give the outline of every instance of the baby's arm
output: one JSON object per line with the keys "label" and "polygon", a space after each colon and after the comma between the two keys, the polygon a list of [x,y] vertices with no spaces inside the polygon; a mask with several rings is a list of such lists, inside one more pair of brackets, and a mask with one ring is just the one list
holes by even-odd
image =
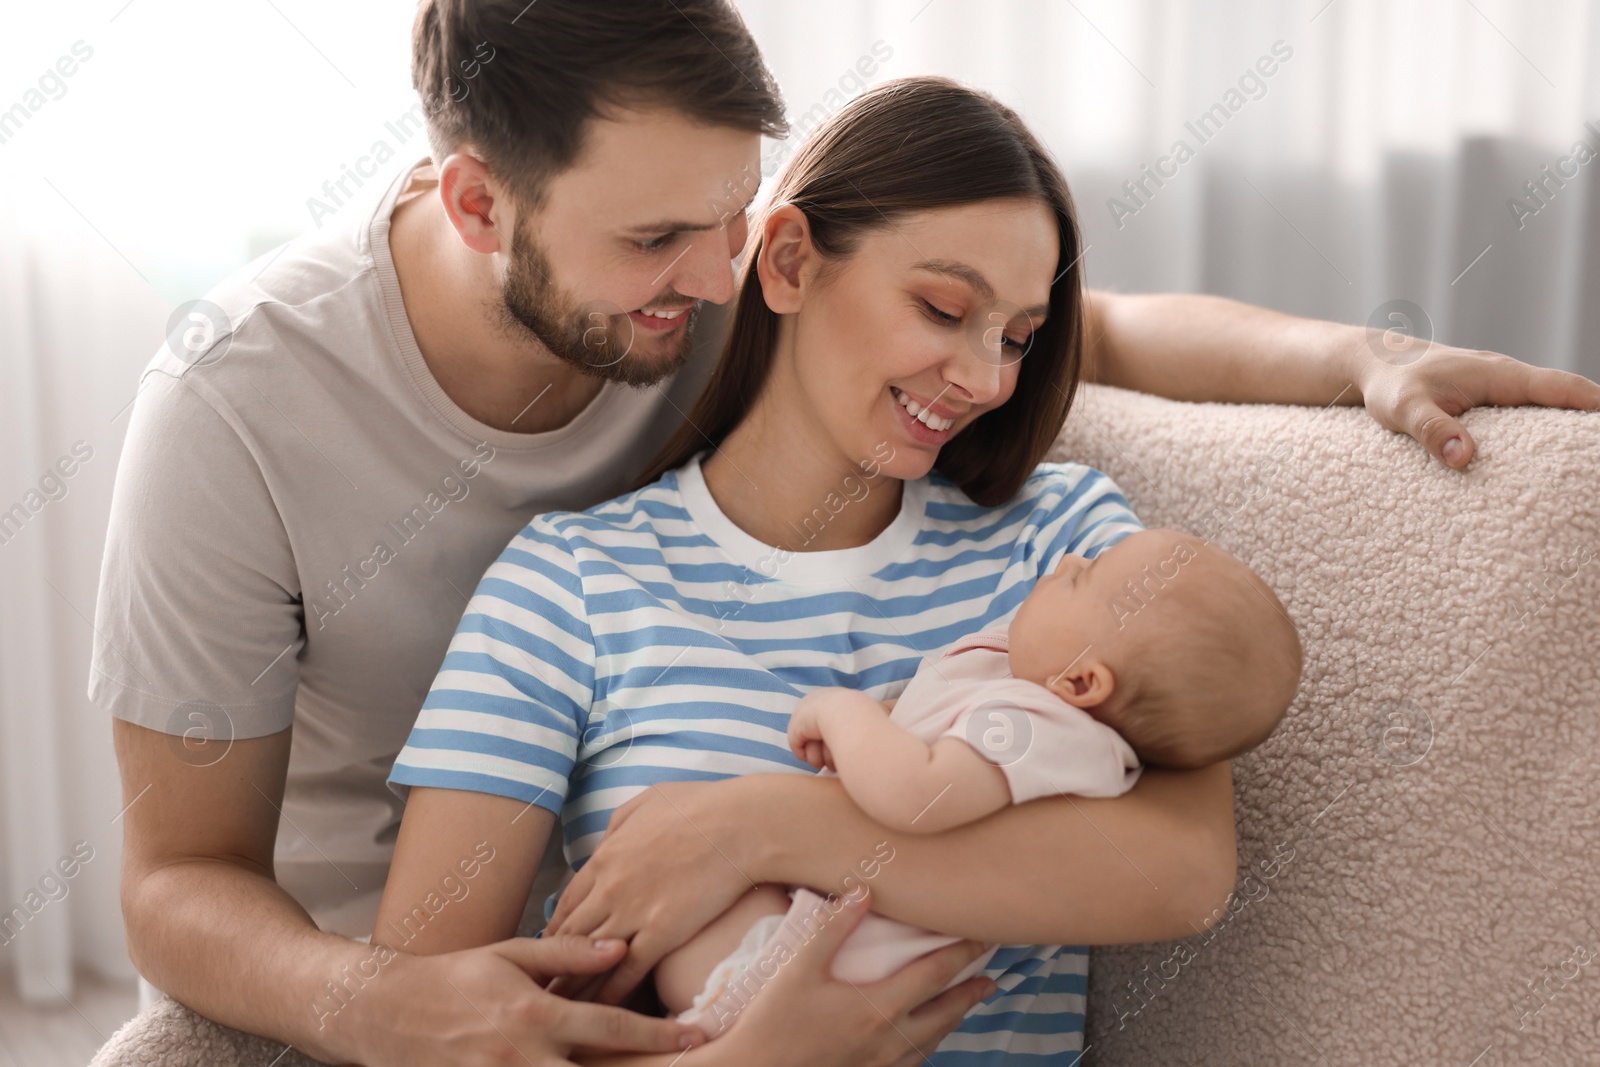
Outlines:
{"label": "baby's arm", "polygon": [[829,766],[838,773],[845,790],[865,814],[888,828],[904,832],[935,833],[973,821],[1011,804],[1011,794],[1004,773],[961,739],[944,736],[930,746],[889,719],[882,704],[861,692],[840,688],[814,690],[799,701],[791,717],[788,735],[792,752],[816,766]]}

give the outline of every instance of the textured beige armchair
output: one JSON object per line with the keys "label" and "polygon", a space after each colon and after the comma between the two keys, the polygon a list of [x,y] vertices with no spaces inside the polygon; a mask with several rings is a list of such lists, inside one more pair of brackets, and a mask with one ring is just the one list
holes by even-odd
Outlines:
{"label": "textured beige armchair", "polygon": [[[1179,526],[1209,537],[1247,562],[1273,586],[1301,631],[1307,658],[1302,689],[1277,735],[1235,764],[1240,879],[1234,896],[1207,931],[1183,942],[1096,949],[1090,976],[1087,1062],[1111,1067],[1445,1064],[1454,1067],[1600,1064],[1600,438],[1600,415],[1526,408],[1473,410],[1463,418],[1479,448],[1467,472],[1446,471],[1409,439],[1382,430],[1359,409],[1183,404],[1104,387],[1085,389],[1056,453],[1109,472],[1147,525]],[[280,1044],[226,1030],[167,999],[124,1026],[98,1055],[93,1067],[296,1067],[309,1062]]]}
{"label": "textured beige armchair", "polygon": [[1307,659],[1301,691],[1277,735],[1235,764],[1240,876],[1234,899],[1206,934],[1181,943],[1103,948],[1092,955],[1087,1060],[1108,1067],[1168,1065],[1572,1065],[1600,1063],[1600,424],[1600,415],[1529,408],[1472,410],[1463,419],[1479,450],[1466,472],[1447,471],[1410,439],[1383,431],[1359,409],[1180,404],[1118,390],[1090,388],[1064,435],[1060,452],[1112,474],[1145,524],[1180,526],[1207,535],[1252,565],[1276,590],[1301,631]]}

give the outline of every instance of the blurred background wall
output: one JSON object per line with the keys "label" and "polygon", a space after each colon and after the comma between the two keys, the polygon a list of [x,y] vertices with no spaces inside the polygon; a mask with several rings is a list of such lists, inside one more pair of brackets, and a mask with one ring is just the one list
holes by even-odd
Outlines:
{"label": "blurred background wall", "polygon": [[[1594,254],[1600,145],[1600,3],[1577,0],[1303,0],[1268,2],[1145,0],[742,0],[741,5],[779,80],[800,133],[872,82],[913,73],[940,72],[983,86],[1017,109],[1059,157],[1077,198],[1091,285],[1128,290],[1204,290],[1323,318],[1390,326],[1391,301],[1409,301],[1413,330],[1600,378],[1600,263]],[[425,153],[407,73],[411,5],[364,0],[112,0],[64,5],[11,5],[0,45],[0,513],[23,502],[27,520],[0,531],[0,912],[20,902],[82,842],[93,855],[18,935],[0,945],[0,969],[14,968],[22,996],[44,1004],[71,996],[75,965],[130,979],[117,904],[121,801],[106,719],[84,697],[97,577],[112,480],[139,372],[160,344],[173,309],[288,239],[365,207],[401,167]],[[769,174],[789,150],[775,142],[763,152]]]}

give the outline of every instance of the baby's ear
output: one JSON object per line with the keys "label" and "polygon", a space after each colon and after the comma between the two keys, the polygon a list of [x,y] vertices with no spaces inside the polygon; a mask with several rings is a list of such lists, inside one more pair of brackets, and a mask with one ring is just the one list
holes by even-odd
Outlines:
{"label": "baby's ear", "polygon": [[1106,703],[1115,691],[1116,679],[1109,666],[1102,660],[1083,654],[1072,664],[1047,681],[1046,687],[1064,701],[1082,709],[1086,709]]}

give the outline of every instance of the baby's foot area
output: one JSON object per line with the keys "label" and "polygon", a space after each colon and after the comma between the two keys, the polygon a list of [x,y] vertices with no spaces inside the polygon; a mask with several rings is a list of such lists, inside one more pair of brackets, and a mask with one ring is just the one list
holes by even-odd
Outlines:
{"label": "baby's foot area", "polygon": [[652,975],[654,985],[665,1008],[674,1015],[690,1010],[696,997],[707,985],[708,976],[719,963],[735,953],[753,924],[766,916],[786,914],[790,906],[790,896],[783,886],[767,883],[751,889],[685,943],[667,954],[657,963]]}
{"label": "baby's foot area", "polygon": [[[747,926],[735,950],[710,968],[706,983],[690,1005],[674,1017],[699,1029],[710,1038],[720,1036],[784,964],[800,952],[838,913],[843,904],[799,886],[788,895],[748,895],[743,905],[764,912]],[[866,915],[840,946],[833,957],[831,972],[834,978],[854,984],[875,982],[895,972],[922,956],[959,940],[874,914]],[[943,988],[950,988],[985,969],[997,950],[993,945],[954,976]],[[789,901],[787,909],[777,914],[778,899]],[[733,919],[732,909],[724,918]]]}
{"label": "baby's foot area", "polygon": [[736,950],[714,966],[700,994],[696,995],[690,1008],[676,1015],[678,1020],[697,1027],[709,1038],[715,1038],[725,1030],[771,976],[762,977],[759,968],[752,968],[785,920],[785,914],[772,914],[758,919],[747,931]]}

